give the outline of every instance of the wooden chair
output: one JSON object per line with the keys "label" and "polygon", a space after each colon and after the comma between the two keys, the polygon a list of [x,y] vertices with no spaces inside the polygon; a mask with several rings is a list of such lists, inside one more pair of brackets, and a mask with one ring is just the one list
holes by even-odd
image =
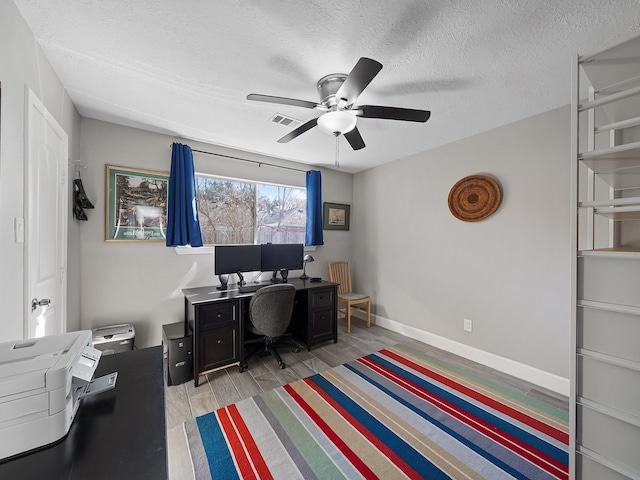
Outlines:
{"label": "wooden chair", "polygon": [[371,309],[370,302],[370,298],[368,295],[352,292],[351,281],[350,263],[345,261],[328,262],[329,272],[329,280],[335,283],[339,283],[338,290],[338,301],[339,305],[344,304],[344,308],[337,310],[345,315],[347,326],[347,333],[350,333],[351,309],[366,311],[366,316],[367,328],[370,328],[370,313]]}

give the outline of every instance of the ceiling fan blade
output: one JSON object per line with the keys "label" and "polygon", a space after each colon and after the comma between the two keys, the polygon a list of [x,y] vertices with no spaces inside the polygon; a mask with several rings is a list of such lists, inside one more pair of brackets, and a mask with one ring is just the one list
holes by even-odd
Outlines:
{"label": "ceiling fan blade", "polygon": [[247,96],[247,100],[259,101],[264,102],[272,103],[289,105],[294,106],[313,109],[319,106],[319,104],[314,102],[283,97],[273,96],[258,94],[250,94]]}
{"label": "ceiling fan blade", "polygon": [[346,102],[345,109],[353,104],[360,95],[382,68],[382,64],[374,60],[365,57],[361,57],[347,77],[344,82],[336,93],[335,97],[338,104],[341,101]]}
{"label": "ceiling fan blade", "polygon": [[288,134],[279,139],[277,143],[286,143],[294,139],[303,133],[304,133],[317,125],[317,117],[305,123],[293,130]]}
{"label": "ceiling fan blade", "polygon": [[356,126],[352,130],[343,134],[353,149],[354,150],[358,150],[364,148],[365,144]]}
{"label": "ceiling fan blade", "polygon": [[431,111],[403,108],[368,105],[361,105],[363,106],[358,106],[352,110],[356,115],[365,118],[372,118],[396,120],[419,122],[426,122],[430,117]]}

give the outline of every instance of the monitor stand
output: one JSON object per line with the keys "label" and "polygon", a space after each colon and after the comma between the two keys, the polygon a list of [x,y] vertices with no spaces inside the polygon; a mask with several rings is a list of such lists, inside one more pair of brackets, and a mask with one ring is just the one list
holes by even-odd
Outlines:
{"label": "monitor stand", "polygon": [[239,280],[238,281],[238,285],[241,286],[246,284],[245,279],[244,281],[244,277],[242,273],[243,272],[236,272],[237,275]]}
{"label": "monitor stand", "polygon": [[220,286],[217,287],[217,290],[227,290],[228,280],[229,277],[228,274],[219,274],[218,277],[220,282]]}
{"label": "monitor stand", "polygon": [[[288,275],[288,270],[286,269],[280,269],[282,270],[277,270],[273,271],[271,281],[271,283],[287,283]],[[281,276],[281,280],[278,279],[278,274],[279,272]]]}
{"label": "monitor stand", "polygon": [[287,283],[288,275],[288,271],[287,269],[283,269],[279,271],[282,278],[282,282],[284,283]]}

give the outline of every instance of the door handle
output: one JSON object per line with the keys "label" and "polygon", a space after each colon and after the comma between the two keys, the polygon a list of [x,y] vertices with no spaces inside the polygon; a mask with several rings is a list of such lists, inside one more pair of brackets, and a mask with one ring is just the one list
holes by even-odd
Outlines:
{"label": "door handle", "polygon": [[31,304],[32,311],[36,309],[39,306],[46,306],[50,305],[51,301],[50,299],[46,299],[38,300],[37,298],[33,298]]}

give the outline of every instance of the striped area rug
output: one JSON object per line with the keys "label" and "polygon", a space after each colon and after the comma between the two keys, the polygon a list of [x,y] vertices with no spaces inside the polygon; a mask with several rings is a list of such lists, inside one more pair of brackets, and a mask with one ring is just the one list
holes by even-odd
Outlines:
{"label": "striped area rug", "polygon": [[498,385],[405,346],[398,345],[225,407],[185,423],[185,429],[197,479],[272,478],[276,479],[403,478],[504,479],[568,479],[568,413]]}

